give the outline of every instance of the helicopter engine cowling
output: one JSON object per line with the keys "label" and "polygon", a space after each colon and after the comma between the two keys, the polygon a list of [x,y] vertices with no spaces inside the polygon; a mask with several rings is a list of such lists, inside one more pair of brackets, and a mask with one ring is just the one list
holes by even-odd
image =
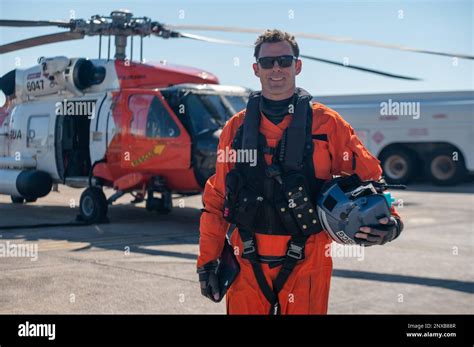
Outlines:
{"label": "helicopter engine cowling", "polygon": [[32,97],[38,97],[56,94],[63,92],[70,93],[73,95],[82,95],[86,89],[94,85],[98,85],[104,81],[106,75],[106,71],[105,67],[95,65],[92,61],[82,58],[74,58],[70,59],[63,56],[48,58],[43,57],[38,60],[39,64],[28,69],[16,69],[3,76],[0,82],[0,87],[8,96],[7,91],[11,96],[12,82],[12,76],[14,76],[15,82],[15,96],[25,101]]}
{"label": "helicopter engine cowling", "polygon": [[35,199],[46,196],[52,190],[52,178],[48,173],[37,170],[20,170],[2,169],[0,172],[0,194],[10,195],[16,197],[22,197],[28,199]]}
{"label": "helicopter engine cowling", "polygon": [[106,69],[102,66],[98,66],[94,65],[91,61],[83,58],[77,59],[71,59],[71,64],[70,68],[66,69],[64,75],[67,87],[71,91],[76,94],[80,93],[85,89],[94,85],[100,84],[104,81],[106,73]]}

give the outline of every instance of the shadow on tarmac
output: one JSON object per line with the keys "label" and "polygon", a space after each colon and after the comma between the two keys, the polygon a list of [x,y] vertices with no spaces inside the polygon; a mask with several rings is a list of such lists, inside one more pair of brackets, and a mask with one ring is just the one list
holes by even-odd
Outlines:
{"label": "shadow on tarmac", "polygon": [[337,269],[333,269],[333,276],[345,278],[369,280],[372,281],[393,282],[427,286],[436,287],[458,291],[468,293],[474,293],[474,282],[451,280],[436,278],[428,278],[424,277],[390,274],[377,273],[371,272],[347,270]]}
{"label": "shadow on tarmac", "polygon": [[[200,210],[196,208],[175,208],[170,215],[160,215],[146,211],[144,208],[132,205],[116,205],[109,209],[109,216],[111,223],[80,226],[72,228],[68,227],[30,229],[22,228],[11,230],[2,230],[0,225],[0,235],[5,239],[23,239],[27,242],[33,242],[47,239],[61,241],[89,243],[84,247],[72,251],[75,252],[86,251],[93,248],[99,248],[124,252],[125,245],[129,247],[130,252],[155,256],[165,256],[191,260],[197,260],[197,254],[149,248],[155,246],[192,244],[197,245],[199,241],[199,226]],[[348,270],[334,269],[333,276],[374,281],[401,283],[443,288],[468,293],[474,293],[474,282],[422,277]],[[49,223],[73,221],[78,211],[65,206],[42,206],[38,204],[16,205],[5,203],[0,203],[0,210],[7,214],[12,213],[28,216],[21,225],[30,225],[32,219],[37,223]],[[14,224],[6,223],[5,219],[12,221],[12,218],[2,218],[2,225]],[[474,183],[470,187],[474,189]],[[48,215],[55,218],[47,218]]]}

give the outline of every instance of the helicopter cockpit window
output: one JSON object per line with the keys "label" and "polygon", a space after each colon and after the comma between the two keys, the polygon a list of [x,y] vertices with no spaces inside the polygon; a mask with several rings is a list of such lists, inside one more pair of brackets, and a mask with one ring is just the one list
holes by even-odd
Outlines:
{"label": "helicopter cockpit window", "polygon": [[204,103],[210,105],[217,113],[220,117],[223,122],[227,121],[232,115],[231,109],[230,111],[223,102],[222,97],[219,95],[210,95],[204,94],[206,95],[200,95],[200,96]]}
{"label": "helicopter cockpit window", "polygon": [[211,132],[218,129],[223,125],[225,121],[219,115],[216,111],[212,110],[212,106],[210,107],[204,103],[203,99],[201,99],[202,95],[190,94],[186,98],[185,104],[186,108],[186,114],[190,116],[193,128],[193,130],[196,135],[200,135],[206,133]]}
{"label": "helicopter cockpit window", "polygon": [[236,113],[246,108],[247,104],[247,100],[241,96],[235,95],[229,95],[225,97],[228,100],[235,112]]}
{"label": "helicopter cockpit window", "polygon": [[166,109],[157,97],[153,95],[133,95],[129,100],[129,107],[133,114],[130,130],[133,135],[144,136],[151,138],[161,138],[178,137],[180,133],[180,130]]}
{"label": "helicopter cockpit window", "polygon": [[49,115],[34,115],[29,118],[28,122],[27,147],[45,147],[47,143],[49,122]]}

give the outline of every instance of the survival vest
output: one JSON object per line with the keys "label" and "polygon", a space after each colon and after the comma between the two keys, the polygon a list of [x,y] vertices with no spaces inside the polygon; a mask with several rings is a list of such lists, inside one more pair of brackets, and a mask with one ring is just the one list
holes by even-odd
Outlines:
{"label": "survival vest", "polygon": [[[258,283],[263,293],[272,306],[270,313],[279,314],[278,294],[299,260],[304,259],[304,246],[309,236],[320,232],[322,228],[317,216],[316,198],[324,181],[316,178],[313,162],[312,119],[311,95],[301,88],[297,88],[295,94],[292,119],[276,148],[268,147],[264,135],[259,132],[261,113],[260,104],[261,92],[254,92],[250,94],[245,115],[244,122],[237,131],[231,149],[257,151],[257,164],[252,166],[250,162],[236,162],[234,168],[226,175],[226,191],[223,214],[227,221],[237,226],[243,243],[242,258],[248,259],[251,263]],[[282,260],[270,262],[270,266],[283,265],[273,284],[273,290],[267,283],[260,263],[265,262],[258,254],[254,234],[291,235],[286,255]],[[272,165],[266,164],[264,154],[272,154]]]}

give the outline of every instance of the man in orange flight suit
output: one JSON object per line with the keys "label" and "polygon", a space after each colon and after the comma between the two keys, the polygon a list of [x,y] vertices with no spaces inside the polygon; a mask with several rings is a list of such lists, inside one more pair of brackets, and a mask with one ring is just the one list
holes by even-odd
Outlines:
{"label": "man in orange flight suit", "polygon": [[[268,147],[276,147],[284,131],[292,121],[292,114],[287,110],[295,93],[295,77],[301,72],[302,62],[298,59],[299,49],[294,37],[287,33],[277,30],[267,30],[255,42],[255,57],[258,61],[252,65],[255,75],[260,78],[262,87],[261,114],[259,132],[265,136]],[[382,171],[378,161],[364,146],[355,134],[351,126],[335,111],[319,103],[312,103],[312,130],[314,174],[318,179],[329,180],[335,175],[345,175],[356,174],[363,180],[380,180]],[[327,251],[332,241],[326,232],[320,232],[309,237],[304,248],[305,259],[299,261],[277,295],[279,303],[279,314],[326,314],[332,268],[332,260]],[[200,222],[200,252],[197,264],[200,277],[202,294],[212,299],[218,299],[219,290],[214,273],[230,224],[223,218],[223,209],[226,192],[226,176],[236,163],[217,160],[216,173],[207,181],[203,197],[204,207]],[[230,241],[235,250],[241,271],[227,293],[227,314],[268,314],[272,307],[259,285],[250,262],[241,256],[243,248],[242,240],[237,229],[232,234]],[[399,216],[392,206],[392,217],[380,219],[380,228],[362,227],[356,236],[363,245],[383,244],[396,238],[404,227]],[[269,257],[283,257],[287,251],[290,236],[255,233],[255,239],[259,255]],[[223,151],[230,149],[237,131],[244,121],[246,111],[242,110],[231,118],[226,124],[221,134],[218,150]],[[261,267],[267,282],[271,284],[276,278],[282,266],[272,267],[268,264],[262,262]],[[265,153],[264,158],[268,166],[272,160],[272,153]]]}

